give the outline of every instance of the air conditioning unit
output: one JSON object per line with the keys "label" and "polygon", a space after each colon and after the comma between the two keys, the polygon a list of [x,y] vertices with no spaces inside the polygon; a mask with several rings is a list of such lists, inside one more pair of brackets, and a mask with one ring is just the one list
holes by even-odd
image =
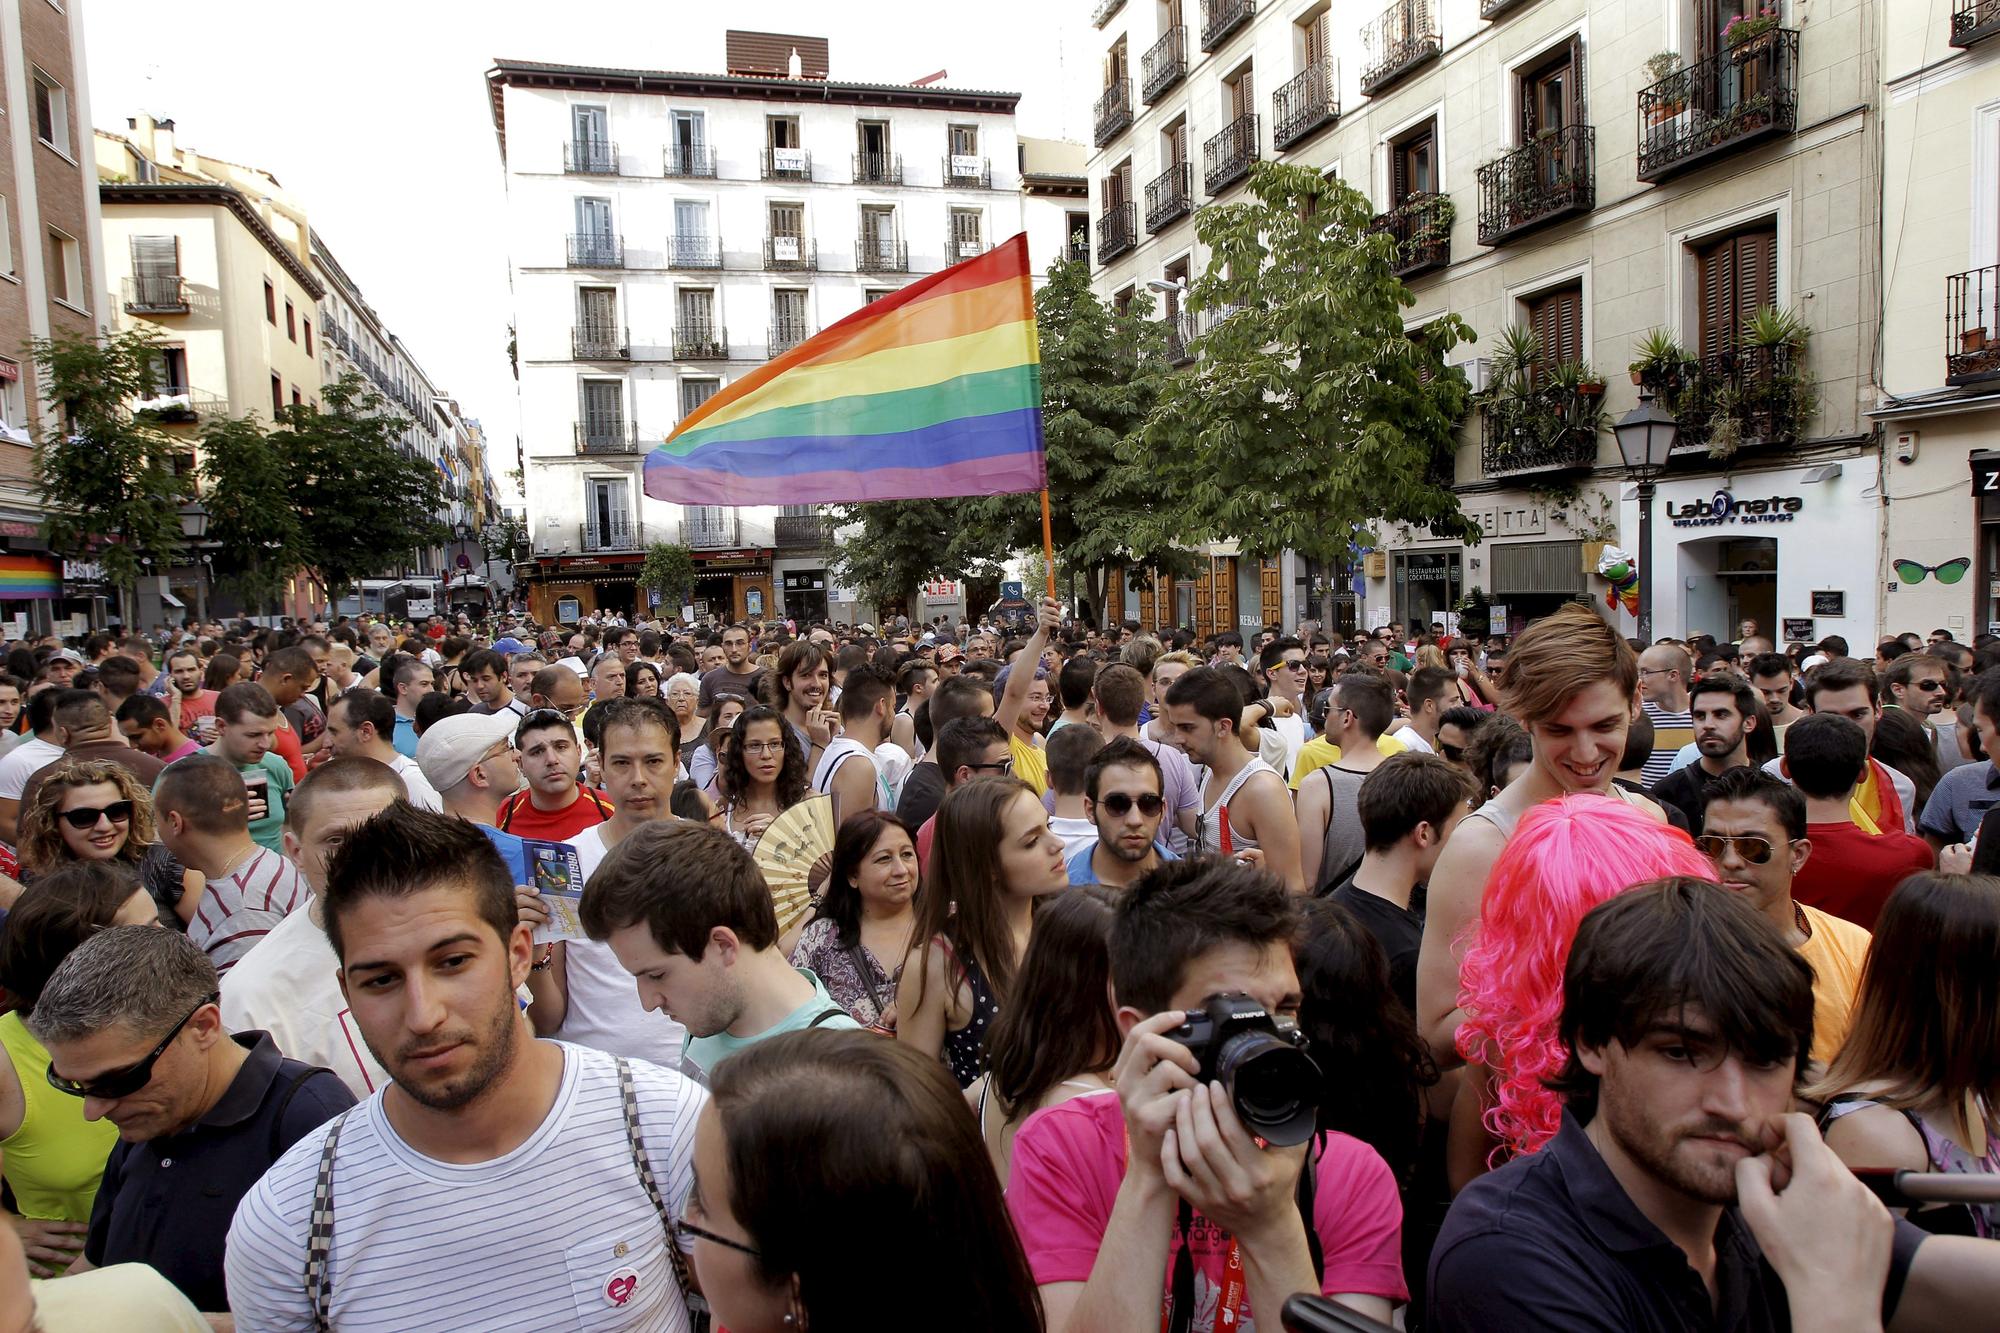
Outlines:
{"label": "air conditioning unit", "polygon": [[1484,356],[1449,362],[1450,367],[1461,372],[1467,380],[1471,392],[1478,393],[1488,389],[1490,378],[1490,360]]}

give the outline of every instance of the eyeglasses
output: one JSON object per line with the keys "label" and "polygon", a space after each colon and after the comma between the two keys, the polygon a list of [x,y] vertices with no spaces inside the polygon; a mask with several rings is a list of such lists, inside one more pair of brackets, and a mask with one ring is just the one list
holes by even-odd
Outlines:
{"label": "eyeglasses", "polygon": [[1934,679],[1928,679],[1910,682],[1914,688],[1928,692],[1935,692],[1942,691],[1945,687],[1945,682]]}
{"label": "eyeglasses", "polygon": [[112,823],[121,825],[129,823],[135,804],[129,800],[120,800],[101,808],[78,808],[60,812],[59,817],[72,828],[79,831],[87,831],[95,827],[101,818],[108,818]]}
{"label": "eyeglasses", "polygon": [[759,1250],[746,1244],[719,1235],[682,1219],[671,1223],[670,1228],[675,1234],[676,1244],[682,1234],[711,1242],[761,1260],[763,1256]]}
{"label": "eyeglasses", "polygon": [[1733,836],[1706,835],[1693,839],[1699,849],[1712,860],[1720,860],[1726,848],[1733,848],[1737,856],[1748,864],[1763,865],[1770,861],[1776,848],[1769,840],[1758,836]]}
{"label": "eyeglasses", "polygon": [[52,1060],[47,1069],[47,1081],[55,1089],[75,1097],[103,1100],[117,1100],[137,1092],[149,1082],[156,1062],[185,1026],[202,1008],[219,1001],[219,993],[211,993],[177,1023],[143,1060],[125,1068],[107,1072],[85,1083],[60,1077],[54,1070]]}
{"label": "eyeglasses", "polygon": [[1900,582],[1912,584],[1921,583],[1927,574],[1934,575],[1938,583],[1948,585],[1958,583],[1969,570],[1971,562],[1968,557],[1960,557],[1934,566],[1928,566],[1916,561],[1906,559],[1893,561],[1892,568]]}
{"label": "eyeglasses", "polygon": [[1159,816],[1164,808],[1164,798],[1161,794],[1148,792],[1135,796],[1120,791],[1106,794],[1099,802],[1107,812],[1116,818],[1123,818],[1136,804],[1142,815],[1149,818]]}
{"label": "eyeglasses", "polygon": [[765,741],[743,742],[742,748],[746,754],[781,754],[785,748],[785,743],[782,739]]}

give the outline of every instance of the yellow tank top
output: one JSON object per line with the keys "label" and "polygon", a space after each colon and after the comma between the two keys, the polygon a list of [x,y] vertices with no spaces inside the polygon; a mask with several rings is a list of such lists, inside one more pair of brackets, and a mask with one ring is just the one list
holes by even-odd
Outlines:
{"label": "yellow tank top", "polygon": [[117,1130],[108,1120],[85,1121],[82,1100],[53,1088],[46,1079],[50,1056],[39,1040],[25,1028],[18,1011],[0,1017],[0,1037],[24,1095],[24,1112],[19,1129],[0,1142],[0,1167],[24,1217],[87,1223],[106,1161],[117,1140]]}

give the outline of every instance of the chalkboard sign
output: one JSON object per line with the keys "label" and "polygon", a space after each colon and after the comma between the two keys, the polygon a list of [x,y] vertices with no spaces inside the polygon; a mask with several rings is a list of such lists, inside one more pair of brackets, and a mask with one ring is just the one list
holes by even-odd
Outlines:
{"label": "chalkboard sign", "polygon": [[1845,617],[1845,592],[1836,590],[1819,590],[1811,592],[1811,609],[1814,617],[1840,618]]}
{"label": "chalkboard sign", "polygon": [[1815,621],[1810,618],[1787,618],[1782,621],[1782,632],[1785,642],[1810,643],[1816,642]]}

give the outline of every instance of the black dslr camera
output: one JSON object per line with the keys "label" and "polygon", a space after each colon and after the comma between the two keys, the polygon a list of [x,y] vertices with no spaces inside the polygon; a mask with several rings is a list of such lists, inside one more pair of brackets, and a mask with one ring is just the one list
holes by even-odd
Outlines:
{"label": "black dslr camera", "polygon": [[1307,1141],[1315,1130],[1322,1075],[1305,1051],[1306,1040],[1292,1021],[1275,1017],[1248,995],[1237,992],[1210,995],[1199,1009],[1187,1011],[1183,1024],[1165,1035],[1191,1050],[1201,1063],[1200,1081],[1222,1083],[1240,1119],[1252,1132],[1275,1146],[1291,1146]]}

